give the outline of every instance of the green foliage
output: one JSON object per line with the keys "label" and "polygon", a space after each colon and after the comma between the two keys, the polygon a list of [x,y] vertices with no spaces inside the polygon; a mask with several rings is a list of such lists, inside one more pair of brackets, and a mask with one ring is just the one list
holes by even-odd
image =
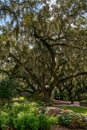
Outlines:
{"label": "green foliage", "polygon": [[52,115],[50,115],[48,119],[49,123],[52,125],[58,124],[58,122],[57,117],[56,117]]}
{"label": "green foliage", "polygon": [[[9,129],[24,130],[50,130],[52,125],[58,124],[62,126],[64,126],[75,129],[79,128],[86,129],[87,125],[87,119],[86,117],[71,111],[66,109],[65,107],[65,110],[61,110],[61,111],[58,115],[54,117],[53,115],[48,116],[39,112],[39,107],[37,103],[31,102],[33,103],[27,102],[23,102],[25,103],[14,103],[11,108],[11,109],[5,107],[5,109],[0,111],[0,127],[4,130],[8,129],[9,127]],[[82,109],[84,112],[85,110],[85,108],[82,108],[84,109],[78,107],[78,110],[76,107],[76,111],[80,111]],[[73,107],[71,107],[74,112],[75,108]]]}
{"label": "green foliage", "polygon": [[[80,94],[81,102],[80,100],[80,104],[81,106],[85,106],[86,108],[87,104],[87,93],[86,92],[82,94]],[[87,115],[87,112],[86,113]]]}
{"label": "green foliage", "polygon": [[5,127],[10,127],[10,128],[14,127],[14,117],[8,113],[6,119],[5,117],[2,123],[1,128],[4,130],[7,128]]}
{"label": "green foliage", "polygon": [[7,128],[13,128],[19,130],[29,130],[27,129],[32,130],[50,130],[51,126],[55,124],[56,124],[57,118],[56,118],[52,116],[48,117],[50,116],[47,116],[44,114],[39,113],[39,111],[38,104],[33,102],[32,103],[28,102],[23,102],[25,103],[14,103],[11,108],[12,109],[5,108],[4,111],[6,112],[1,111],[0,116],[0,127],[4,130]]}
{"label": "green foliage", "polygon": [[81,100],[87,100],[87,93],[84,93],[79,96],[81,96]]}
{"label": "green foliage", "polygon": [[3,127],[8,117],[8,113],[3,111],[0,111],[0,128],[4,128]]}
{"label": "green foliage", "polygon": [[44,114],[40,114],[42,115],[39,115],[40,127],[39,129],[42,130],[49,130],[51,126],[50,121],[49,123],[48,116],[47,118]]}
{"label": "green foliage", "polygon": [[83,129],[87,127],[87,121],[86,117],[83,116],[79,114],[72,112],[71,112],[67,110],[63,110],[65,111],[61,112],[58,118],[58,121],[60,125],[65,126],[71,128],[75,128],[73,129],[78,128],[83,128]]}
{"label": "green foliage", "polygon": [[33,115],[35,114],[26,113],[28,112],[24,113],[26,112],[20,112],[17,116],[17,117],[14,122],[15,129],[16,127],[17,129],[18,130],[20,129],[21,130],[31,129],[29,130],[38,130],[39,126],[39,120],[38,116]]}
{"label": "green foliage", "polygon": [[34,102],[30,103],[31,102],[27,102],[19,103],[15,102],[12,107],[12,111],[14,115],[16,115],[20,112],[27,112],[35,114],[39,113],[38,112],[38,104]]}
{"label": "green foliage", "polygon": [[4,80],[0,81],[0,99],[3,99],[1,100],[6,99],[4,100],[8,99],[11,99],[13,96],[13,91],[17,86],[17,84],[11,80],[9,79],[2,79]]}

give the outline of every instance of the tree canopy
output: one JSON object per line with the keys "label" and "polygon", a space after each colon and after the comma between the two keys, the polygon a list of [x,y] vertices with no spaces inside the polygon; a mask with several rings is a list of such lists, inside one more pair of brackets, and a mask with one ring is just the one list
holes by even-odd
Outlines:
{"label": "tree canopy", "polygon": [[18,90],[22,93],[22,92],[37,93],[42,94],[47,100],[50,97],[55,87],[59,89],[59,91],[65,91],[70,92],[70,90],[73,95],[77,92],[75,91],[81,89],[82,87],[81,91],[86,86],[87,62],[87,18],[86,19],[87,13],[87,4],[86,0],[55,0],[53,4],[51,0],[13,0],[0,0],[0,13],[1,23],[0,27],[1,31],[0,36],[0,68],[1,76],[8,77],[14,79],[18,83],[20,87]]}

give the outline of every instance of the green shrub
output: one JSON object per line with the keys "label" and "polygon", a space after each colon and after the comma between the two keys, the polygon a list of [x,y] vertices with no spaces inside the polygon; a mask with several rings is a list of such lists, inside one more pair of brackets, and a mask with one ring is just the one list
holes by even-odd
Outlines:
{"label": "green shrub", "polygon": [[75,128],[73,129],[78,128],[86,128],[87,124],[87,120],[86,117],[76,113],[65,110],[66,111],[64,111],[59,115],[58,120],[59,124],[63,126],[66,126],[70,128]]}
{"label": "green shrub", "polygon": [[[48,116],[44,114],[39,113],[38,104],[34,103],[29,103],[27,102],[23,103],[14,103],[12,107],[10,108],[12,109],[7,108],[7,111],[5,107],[4,111],[1,111],[0,114],[0,127],[4,130],[9,129],[13,129],[13,128],[17,130],[50,130],[51,126],[57,123],[57,118],[52,116]],[[5,111],[7,112],[4,112]]]}
{"label": "green shrub", "polygon": [[41,114],[39,115],[39,119],[40,125],[39,130],[50,130],[51,128],[51,126],[55,125],[53,124],[57,124],[57,122],[58,122],[56,117],[52,116],[46,116],[45,114]]}
{"label": "green shrub", "polygon": [[87,100],[82,100],[79,102],[86,103],[87,103]]}
{"label": "green shrub", "polygon": [[36,116],[35,115],[23,112],[20,112],[17,117],[14,121],[14,125],[17,130],[28,130],[26,129],[33,130],[38,130],[39,126],[39,118]]}
{"label": "green shrub", "polygon": [[59,124],[58,123],[57,117],[55,117],[52,115],[48,117],[48,120],[51,125]]}
{"label": "green shrub", "polygon": [[34,103],[35,102],[31,103],[29,102],[19,103],[15,102],[17,103],[14,103],[12,107],[12,111],[15,116],[19,113],[22,112],[27,112],[35,114],[38,114],[38,104]]}
{"label": "green shrub", "polygon": [[8,116],[4,121],[4,123],[3,121],[1,128],[2,126],[3,130],[7,130],[5,129],[9,127],[11,128],[13,128],[14,126],[14,125],[13,121],[14,117],[8,115]]}
{"label": "green shrub", "polygon": [[9,79],[2,79],[4,80],[0,81],[0,99],[4,100],[2,99],[8,100],[12,98],[13,97],[13,93],[14,89],[18,86],[17,85],[13,80]]}
{"label": "green shrub", "polygon": [[87,93],[84,93],[80,95],[82,101],[83,100],[87,100]]}
{"label": "green shrub", "polygon": [[40,114],[39,117],[39,123],[40,121],[39,129],[42,130],[49,130],[51,126],[51,124],[47,116],[43,114]]}
{"label": "green shrub", "polygon": [[2,111],[0,111],[0,128],[2,128],[6,125],[4,125],[8,116],[8,114],[6,112]]}

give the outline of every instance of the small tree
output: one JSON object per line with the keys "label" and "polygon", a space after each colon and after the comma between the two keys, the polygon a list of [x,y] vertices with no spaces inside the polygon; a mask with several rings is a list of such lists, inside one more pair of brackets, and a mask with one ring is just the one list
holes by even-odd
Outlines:
{"label": "small tree", "polygon": [[7,102],[10,103],[11,100],[14,95],[14,91],[17,85],[13,80],[9,79],[4,79],[0,81],[0,94],[1,104],[3,104]]}

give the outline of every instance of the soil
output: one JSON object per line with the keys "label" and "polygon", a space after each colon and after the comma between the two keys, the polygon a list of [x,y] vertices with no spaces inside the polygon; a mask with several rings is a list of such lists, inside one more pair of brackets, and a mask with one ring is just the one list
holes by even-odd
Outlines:
{"label": "soil", "polygon": [[83,130],[81,129],[71,129],[64,127],[59,127],[58,125],[54,125],[56,126],[53,126],[51,130]]}

